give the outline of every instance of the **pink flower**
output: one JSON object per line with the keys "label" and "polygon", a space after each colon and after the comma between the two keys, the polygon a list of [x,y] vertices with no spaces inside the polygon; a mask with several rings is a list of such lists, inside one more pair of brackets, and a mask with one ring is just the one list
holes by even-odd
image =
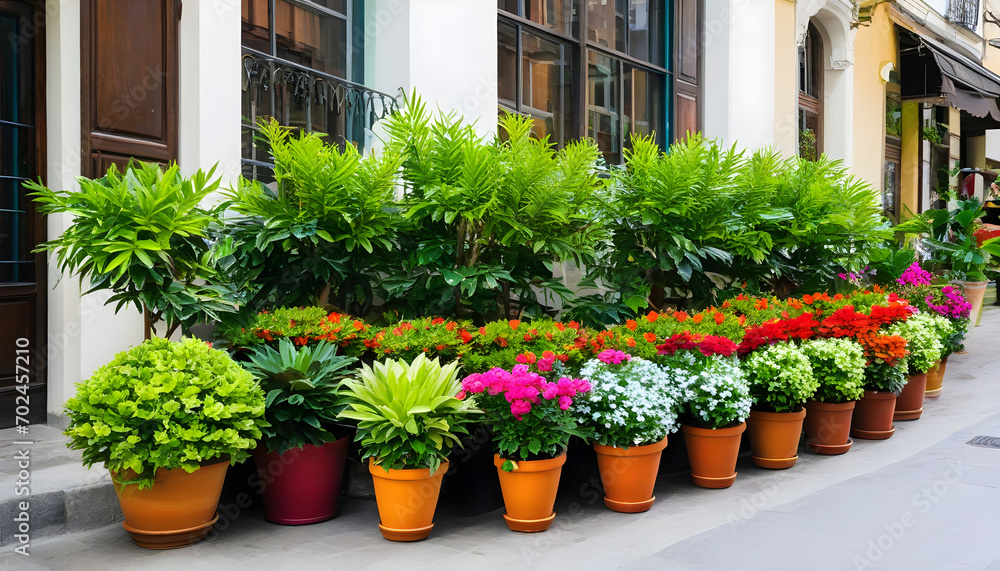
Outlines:
{"label": "pink flower", "polygon": [[558,395],[559,388],[556,383],[547,383],[542,393],[542,397],[547,400],[550,400],[554,398]]}
{"label": "pink flower", "polygon": [[572,403],[572,399],[567,396],[559,396],[559,406],[561,410],[568,410]]}
{"label": "pink flower", "polygon": [[609,364],[618,364],[631,359],[631,356],[619,350],[607,349],[598,354],[597,358],[603,362]]}
{"label": "pink flower", "polygon": [[511,403],[511,411],[513,415],[518,421],[522,420],[524,414],[527,414],[531,409],[531,405],[529,402],[522,400],[516,400]]}
{"label": "pink flower", "polygon": [[554,357],[550,359],[543,359],[538,361],[537,365],[539,372],[547,372],[551,371],[555,359]]}

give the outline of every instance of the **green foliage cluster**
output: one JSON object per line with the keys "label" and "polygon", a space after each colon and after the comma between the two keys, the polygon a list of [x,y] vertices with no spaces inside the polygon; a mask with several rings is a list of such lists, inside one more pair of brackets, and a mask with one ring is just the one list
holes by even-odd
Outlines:
{"label": "green foliage cluster", "polygon": [[338,416],[358,422],[356,439],[363,451],[362,460],[373,458],[376,464],[387,470],[396,469],[429,468],[432,474],[446,458],[454,445],[461,445],[459,435],[469,434],[467,427],[481,411],[475,409],[471,401],[457,398],[461,385],[457,378],[458,362],[442,366],[437,359],[430,361],[422,353],[409,363],[393,360],[377,362],[371,367],[364,364],[357,377],[342,382],[340,392],[348,407]]}
{"label": "green foliage cluster", "polygon": [[317,446],[338,439],[331,430],[344,406],[338,393],[338,384],[350,372],[346,370],[357,359],[337,355],[337,346],[324,341],[314,345],[297,348],[289,338],[281,338],[277,350],[267,345],[256,347],[248,356],[250,361],[243,366],[257,378],[266,394],[265,417],[270,425],[262,430],[268,450],[283,453],[292,448],[301,448],[306,444]]}
{"label": "green foliage cluster", "polygon": [[933,262],[944,264],[956,278],[971,281],[984,281],[988,278],[984,273],[993,256],[1000,256],[1000,237],[986,240],[980,246],[974,233],[982,225],[979,221],[985,214],[985,210],[977,196],[966,200],[958,201],[956,209],[930,209],[894,227],[896,232],[919,234],[923,237],[923,242],[934,254]]}
{"label": "green foliage cluster", "polygon": [[177,343],[161,338],[154,338],[119,354],[109,363],[95,371],[89,379],[77,384],[77,393],[63,406],[71,422],[65,433],[70,439],[69,447],[81,451],[85,466],[101,463],[115,474],[120,484],[137,484],[142,489],[152,487],[156,470],[182,468],[189,472],[196,470],[202,462],[214,459],[228,459],[234,464],[245,460],[266,426],[264,393],[251,376],[222,351],[210,348],[205,342],[190,338]]}
{"label": "green foliage cluster", "polygon": [[809,359],[814,374],[819,384],[813,398],[818,401],[828,403],[840,403],[860,399],[864,392],[866,361],[862,346],[855,341],[843,338],[809,340],[803,343],[801,349]]}
{"label": "green foliage cluster", "polygon": [[373,284],[389,252],[394,252],[394,239],[401,217],[393,210],[396,179],[400,163],[398,155],[392,152],[361,154],[353,145],[340,147],[323,142],[322,134],[300,132],[297,137],[273,120],[259,124],[261,135],[269,146],[274,162],[274,185],[240,179],[223,205],[242,215],[229,222],[227,240],[233,253],[223,259],[228,278],[237,286],[244,304],[251,312],[280,305],[323,305],[332,301],[345,308],[352,306],[363,314],[373,301]]}
{"label": "green foliage cluster", "polygon": [[907,358],[908,374],[912,375],[921,373],[925,373],[941,359],[944,348],[939,331],[947,329],[947,323],[942,324],[935,319],[945,320],[945,318],[922,313],[911,317],[905,321],[894,324],[889,330],[889,334],[900,336],[907,340],[907,349],[909,353]]}
{"label": "green foliage cluster", "polygon": [[808,356],[796,345],[789,343],[780,343],[752,352],[742,364],[747,376],[750,387],[750,395],[758,409],[770,412],[793,412],[800,408],[803,403],[814,395],[819,386],[819,381],[814,374]]}
{"label": "green foliage cluster", "polygon": [[217,276],[215,259],[206,239],[217,218],[217,210],[207,210],[199,204],[220,185],[218,180],[212,181],[214,168],[207,173],[199,171],[189,178],[183,177],[175,164],[163,172],[157,164],[130,164],[122,174],[114,164],[100,179],[77,178],[80,190],[54,191],[30,180],[25,184],[43,214],[67,213],[74,220],[60,236],[39,246],[37,250],[56,252],[60,270],[79,274],[80,279],[89,278],[89,292],[108,289],[114,293],[107,303],[116,303],[116,311],[132,303],[146,315],[146,339],[156,332],[157,322],[165,321],[167,338],[180,327],[185,333],[195,324],[219,319],[237,307],[230,299],[230,291]]}

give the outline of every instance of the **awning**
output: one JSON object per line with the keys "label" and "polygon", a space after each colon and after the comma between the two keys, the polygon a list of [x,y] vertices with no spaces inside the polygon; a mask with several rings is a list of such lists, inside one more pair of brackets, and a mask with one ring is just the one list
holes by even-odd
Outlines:
{"label": "awning", "polygon": [[988,116],[1000,122],[1000,109],[997,104],[997,99],[1000,95],[1000,76],[987,69],[979,62],[931,38],[897,27],[900,39],[901,57],[902,97],[909,98],[940,96],[949,105],[967,112],[974,117],[983,118]]}

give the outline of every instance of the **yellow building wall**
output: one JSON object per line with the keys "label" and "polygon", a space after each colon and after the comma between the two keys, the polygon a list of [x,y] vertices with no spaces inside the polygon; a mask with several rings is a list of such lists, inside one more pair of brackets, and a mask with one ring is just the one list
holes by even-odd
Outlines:
{"label": "yellow building wall", "polygon": [[797,144],[798,127],[797,122],[798,92],[798,57],[795,33],[795,2],[791,0],[775,0],[775,94],[774,98],[775,110],[775,140],[774,145],[784,157],[796,156],[798,151]]}
{"label": "yellow building wall", "polygon": [[[898,70],[896,38],[893,22],[889,19],[887,6],[880,6],[876,9],[870,25],[861,27],[857,31],[854,43],[854,59],[853,146],[852,171],[881,191],[884,185],[885,121],[885,82],[879,74],[885,63],[891,63]],[[903,170],[902,193],[905,198],[907,190],[906,164],[904,159]]]}

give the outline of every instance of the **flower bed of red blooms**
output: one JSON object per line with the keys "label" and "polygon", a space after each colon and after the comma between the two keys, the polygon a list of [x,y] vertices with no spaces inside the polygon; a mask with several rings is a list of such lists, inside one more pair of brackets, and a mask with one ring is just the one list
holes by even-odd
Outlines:
{"label": "flower bed of red blooms", "polygon": [[[892,361],[906,353],[897,343],[876,332],[895,322],[904,320],[916,310],[905,300],[877,288],[845,295],[818,293],[781,301],[774,298],[757,298],[741,295],[718,308],[712,307],[697,313],[678,311],[651,312],[606,330],[589,329],[573,321],[565,324],[549,319],[530,321],[512,320],[490,323],[476,329],[468,323],[438,317],[404,321],[387,327],[359,326],[360,321],[342,314],[331,314],[321,331],[296,335],[296,343],[324,339],[340,343],[345,353],[372,358],[410,358],[418,352],[464,361],[469,372],[484,372],[498,366],[510,369],[516,365],[537,365],[540,371],[550,370],[557,360],[572,367],[606,350],[621,350],[634,355],[671,354],[679,350],[696,350],[705,355],[745,355],[760,347],[779,342],[817,338],[852,338],[864,346],[869,357]],[[261,341],[274,341],[274,331],[269,329]]]}

